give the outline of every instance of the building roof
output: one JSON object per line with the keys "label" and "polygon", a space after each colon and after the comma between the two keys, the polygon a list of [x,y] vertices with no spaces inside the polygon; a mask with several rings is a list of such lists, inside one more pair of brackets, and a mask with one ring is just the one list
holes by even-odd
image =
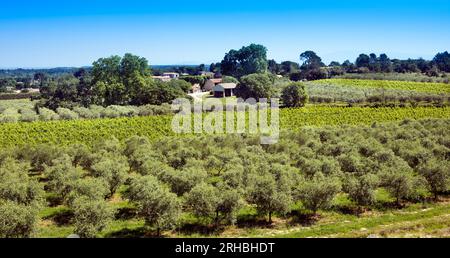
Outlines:
{"label": "building roof", "polygon": [[232,89],[236,88],[237,85],[234,83],[223,83],[216,85],[213,89],[213,91],[224,91],[224,89]]}
{"label": "building roof", "polygon": [[217,84],[222,82],[222,78],[217,78],[213,79],[209,79],[214,83]]}
{"label": "building roof", "polygon": [[170,81],[172,78],[169,76],[152,76],[153,79],[163,81]]}

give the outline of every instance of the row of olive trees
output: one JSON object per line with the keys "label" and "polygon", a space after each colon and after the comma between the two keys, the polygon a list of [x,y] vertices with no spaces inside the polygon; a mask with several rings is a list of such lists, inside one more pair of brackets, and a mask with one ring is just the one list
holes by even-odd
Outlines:
{"label": "row of olive trees", "polygon": [[448,120],[427,120],[419,122],[406,121],[401,123],[368,127],[304,128],[300,132],[282,134],[279,143],[268,146],[260,146],[258,137],[229,135],[203,136],[188,138],[168,138],[151,143],[147,138],[135,136],[122,143],[114,139],[101,142],[91,149],[79,144],[66,147],[58,147],[50,145],[26,146],[0,152],[0,198],[2,213],[0,227],[0,235],[9,237],[30,236],[37,222],[39,210],[44,206],[42,189],[59,198],[58,203],[69,207],[73,212],[73,223],[77,234],[84,237],[95,237],[115,216],[108,199],[118,194],[129,201],[137,208],[137,214],[145,220],[147,226],[159,234],[163,230],[172,228],[180,222],[180,214],[187,212],[193,214],[201,223],[228,224],[236,222],[242,207],[254,207],[259,215],[272,220],[273,215],[288,215],[296,203],[300,203],[314,214],[331,206],[336,195],[345,195],[358,207],[370,208],[376,201],[376,190],[384,187],[399,204],[423,200],[431,195],[436,199],[450,188],[450,172],[448,168]]}

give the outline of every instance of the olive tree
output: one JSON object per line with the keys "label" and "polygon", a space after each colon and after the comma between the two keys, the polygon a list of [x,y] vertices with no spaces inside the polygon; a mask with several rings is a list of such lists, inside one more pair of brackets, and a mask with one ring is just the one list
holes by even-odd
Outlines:
{"label": "olive tree", "polygon": [[379,183],[379,180],[377,176],[373,174],[366,174],[362,175],[357,175],[359,176],[350,175],[345,178],[344,188],[344,192],[348,193],[349,197],[359,205],[364,206],[373,204],[375,200],[375,191]]}
{"label": "olive tree", "polygon": [[415,178],[412,170],[406,163],[406,166],[400,166],[384,168],[380,174],[380,180],[381,186],[383,186],[392,196],[396,198],[397,205],[400,205],[400,200],[401,200],[409,196],[413,190],[414,182]]}
{"label": "olive tree", "polygon": [[44,173],[48,180],[47,186],[49,190],[54,192],[61,196],[65,200],[67,196],[71,191],[76,180],[77,180],[81,177],[83,173],[82,169],[78,167],[74,167],[72,164],[72,160],[66,153],[59,158],[55,159],[52,166],[46,166]]}
{"label": "olive tree", "polygon": [[216,222],[218,218],[218,213],[217,206],[218,208],[219,199],[217,189],[213,186],[209,184],[203,182],[192,188],[190,192],[186,194],[185,199],[186,204],[190,209],[194,215],[200,218],[210,218],[216,216]]}
{"label": "olive tree", "polygon": [[291,190],[287,187],[279,186],[276,180],[273,175],[267,173],[263,175],[257,175],[252,178],[251,183],[248,190],[248,198],[250,203],[255,204],[257,210],[260,215],[264,215],[268,214],[270,224],[272,221],[272,213],[277,212],[283,214],[287,213],[292,202]]}
{"label": "olive tree", "polygon": [[324,176],[321,172],[317,172],[311,179],[305,179],[298,185],[297,194],[297,199],[301,201],[306,208],[310,210],[315,214],[320,209],[328,208],[332,201],[335,196],[339,193],[341,189],[341,185],[339,180],[335,177],[329,176],[330,177]]}
{"label": "olive tree", "polygon": [[91,167],[93,176],[102,178],[108,183],[109,191],[109,196],[112,196],[117,190],[125,181],[128,175],[129,168],[127,160],[124,156],[117,155],[113,157],[107,156],[103,158],[97,163]]}
{"label": "olive tree", "polygon": [[73,205],[75,200],[81,197],[85,197],[91,200],[104,200],[109,193],[109,189],[106,181],[100,178],[87,177],[85,178],[81,178],[77,180],[73,183],[71,192],[67,195],[67,202],[69,206]]}
{"label": "olive tree", "polygon": [[42,185],[38,183],[35,179],[29,177],[28,175],[29,165],[25,163],[21,163],[11,158],[7,158],[0,167],[0,199],[13,201],[20,204],[29,205],[36,203],[37,204],[42,200],[43,192]]}
{"label": "olive tree", "polygon": [[73,204],[75,233],[81,237],[90,238],[95,237],[97,233],[104,229],[107,225],[113,218],[114,214],[114,210],[109,206],[105,200],[100,200],[90,199],[87,197],[83,196],[76,199]]}
{"label": "olive tree", "polygon": [[216,209],[216,218],[220,213],[227,224],[228,223],[234,224],[237,218],[237,214],[239,210],[242,206],[242,202],[241,193],[236,189],[231,188],[222,186],[218,188],[219,193],[218,196],[218,201]]}
{"label": "olive tree", "polygon": [[38,218],[38,214],[39,208],[35,205],[26,205],[17,203],[13,201],[7,200],[0,200],[0,238],[9,238],[30,237],[35,228]]}
{"label": "olive tree", "polygon": [[141,176],[133,179],[130,185],[130,187],[126,195],[133,202],[137,204],[141,216],[144,217],[146,226],[156,227],[158,237],[160,234],[161,230],[172,228],[176,223],[181,212],[181,203],[177,196],[173,193],[155,177],[151,175]]}
{"label": "olive tree", "polygon": [[418,168],[419,173],[424,177],[427,182],[429,190],[434,196],[437,201],[438,198],[438,194],[449,189],[450,187],[450,171],[448,168],[448,161],[443,161],[433,158],[419,165]]}

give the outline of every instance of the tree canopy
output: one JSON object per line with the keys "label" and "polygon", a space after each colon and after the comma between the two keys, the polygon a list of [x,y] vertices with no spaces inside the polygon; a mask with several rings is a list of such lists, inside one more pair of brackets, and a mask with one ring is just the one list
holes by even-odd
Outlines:
{"label": "tree canopy", "polygon": [[236,77],[240,77],[246,75],[256,73],[265,73],[268,67],[267,54],[267,48],[262,45],[254,44],[248,45],[250,46],[245,46],[238,50],[230,50],[225,56],[221,63],[221,73],[224,75],[228,75]]}

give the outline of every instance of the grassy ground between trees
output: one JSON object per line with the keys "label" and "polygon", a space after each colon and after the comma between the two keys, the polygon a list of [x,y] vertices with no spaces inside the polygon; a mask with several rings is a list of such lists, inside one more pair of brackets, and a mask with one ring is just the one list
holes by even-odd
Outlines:
{"label": "grassy ground between trees", "polygon": [[[251,207],[244,208],[240,211],[237,224],[232,226],[220,227],[216,229],[204,225],[188,214],[184,215],[183,222],[187,224],[181,229],[165,232],[162,237],[268,237],[294,238],[317,237],[346,237],[355,238],[378,237],[450,237],[450,197],[444,197],[437,203],[428,202],[411,204],[405,203],[401,209],[393,208],[393,199],[388,196],[384,189],[378,189],[377,194],[377,208],[357,214],[339,212],[339,210],[348,209],[353,204],[344,196],[339,196],[335,199],[333,208],[328,211],[320,211],[317,216],[306,216],[301,214],[303,208],[297,205],[297,210],[299,214],[288,219],[281,217],[275,217],[271,225],[257,217],[255,210]],[[144,219],[131,218],[133,207],[118,195],[108,203],[119,211],[115,220],[110,223],[107,228],[98,234],[99,237],[154,237],[153,233],[147,232],[144,228]],[[57,238],[66,237],[72,233],[74,228],[70,223],[70,209],[63,206],[49,207],[41,211],[37,230],[34,237],[42,238]]]}

